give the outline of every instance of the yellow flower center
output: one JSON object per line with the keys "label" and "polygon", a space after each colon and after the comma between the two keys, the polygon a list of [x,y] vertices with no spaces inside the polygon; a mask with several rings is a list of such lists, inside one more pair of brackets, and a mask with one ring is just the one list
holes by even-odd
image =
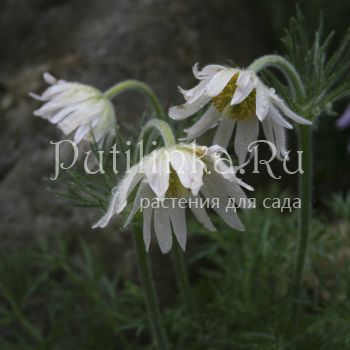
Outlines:
{"label": "yellow flower center", "polygon": [[236,83],[239,75],[240,74],[236,73],[225,87],[220,94],[212,98],[212,102],[215,107],[219,112],[228,117],[234,119],[241,120],[246,120],[251,118],[255,116],[256,112],[256,92],[255,88],[241,103],[231,106],[230,103],[233,96],[237,88]]}

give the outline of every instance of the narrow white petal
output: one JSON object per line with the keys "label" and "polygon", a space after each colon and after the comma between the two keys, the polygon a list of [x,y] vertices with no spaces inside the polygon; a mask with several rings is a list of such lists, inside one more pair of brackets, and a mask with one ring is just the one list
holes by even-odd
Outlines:
{"label": "narrow white petal", "polygon": [[245,160],[248,153],[248,146],[253,142],[257,140],[259,131],[257,118],[253,117],[245,121],[241,121],[237,122],[236,133],[234,143],[235,152],[239,160],[239,164],[243,164]]}
{"label": "narrow white petal", "polygon": [[192,103],[196,100],[203,94],[204,94],[208,80],[209,79],[205,79],[203,80],[193,88],[188,90],[182,89],[180,86],[179,89],[180,91],[183,95],[187,103],[191,104]]}
{"label": "narrow white petal", "polygon": [[169,153],[165,152],[162,150],[157,150],[152,152],[142,164],[148,183],[157,196],[159,198],[163,198],[169,186],[169,175],[170,171],[169,162]]}
{"label": "narrow white petal", "polygon": [[140,171],[139,165],[136,165],[130,168],[130,173],[126,174],[119,184],[119,185],[113,188],[112,194],[106,214],[96,223],[94,224],[93,228],[101,227],[102,228],[107,225],[114,214],[118,214],[124,209],[127,204],[127,198],[136,186],[142,179],[143,175]]}
{"label": "narrow white petal", "polygon": [[213,144],[215,145],[219,145],[225,148],[227,148],[229,144],[229,142],[232,136],[233,131],[235,126],[235,122],[234,120],[227,117],[223,117],[218,127],[213,140]]}
{"label": "narrow white petal", "polygon": [[234,209],[231,210],[226,210],[229,200],[226,196],[221,193],[214,193],[205,185],[204,184],[201,190],[201,191],[204,196],[210,199],[217,198],[219,199],[219,206],[213,206],[213,208],[217,213],[224,221],[227,225],[235,229],[242,231],[244,231],[244,227],[240,220],[239,219],[236,212],[235,213]]}
{"label": "narrow white petal", "polygon": [[276,108],[272,106],[270,106],[268,117],[269,118],[270,118],[276,123],[288,129],[293,129],[293,126],[288,122],[287,122]]}
{"label": "narrow white petal", "polygon": [[236,70],[234,69],[224,69],[215,74],[210,80],[207,86],[206,91],[207,94],[212,97],[216,96],[221,93],[223,89],[224,89],[231,79],[236,72]]}
{"label": "narrow white petal", "polygon": [[151,230],[152,214],[153,210],[151,206],[148,206],[143,209],[143,237],[146,249],[148,251],[150,246],[151,240]]}
{"label": "narrow white petal", "polygon": [[177,240],[183,251],[185,251],[186,248],[187,232],[186,217],[185,208],[182,208],[177,205],[175,205],[175,207],[170,209],[170,217],[174,233],[177,239]]}
{"label": "narrow white petal", "polygon": [[150,188],[149,187],[145,182],[142,182],[139,187],[136,194],[134,201],[133,206],[125,223],[124,226],[125,227],[129,225],[132,219],[136,213],[139,209],[141,204],[141,199],[144,198],[148,198],[146,195],[146,188]]}
{"label": "narrow white petal", "polygon": [[199,206],[198,207],[192,206],[190,208],[198,222],[202,224],[204,227],[210,231],[216,231],[216,229],[209,217],[206,211],[203,207]]}
{"label": "narrow white petal", "polygon": [[236,90],[231,100],[231,105],[235,105],[240,103],[248,97],[254,88],[254,81],[252,80],[250,80],[248,84],[243,86],[237,86]]}
{"label": "narrow white petal", "polygon": [[49,84],[52,85],[57,83],[57,79],[54,76],[47,72],[46,71],[43,75],[44,80]]}
{"label": "narrow white petal", "polygon": [[47,101],[46,99],[41,96],[31,92],[29,92],[28,95],[34,99],[36,100],[43,101]]}
{"label": "narrow white petal", "polygon": [[171,107],[169,110],[169,114],[170,118],[177,120],[181,120],[193,115],[197,112],[202,108],[210,101],[211,97],[206,95],[201,95],[199,98],[190,104],[188,103],[183,104],[183,105]]}
{"label": "narrow white petal", "polygon": [[268,95],[266,89],[266,87],[261,84],[259,84],[256,88],[256,114],[259,120],[262,121],[265,119],[269,110],[269,100]]}
{"label": "narrow white petal", "polygon": [[190,189],[194,195],[196,195],[203,183],[202,179],[205,166],[203,162],[191,153],[186,151],[180,151],[175,149],[174,151],[170,152],[170,161],[171,165],[176,172],[182,184],[185,188]]}
{"label": "narrow white petal", "polygon": [[310,125],[313,123],[312,122],[301,117],[295,113],[285,104],[283,100],[277,97],[275,97],[274,100],[276,106],[289,118],[297,122],[298,123],[306,125]]}
{"label": "narrow white petal", "polygon": [[272,125],[273,121],[272,122],[271,118],[265,118],[262,122],[261,124],[263,129],[264,134],[267,140],[268,141],[272,142],[275,146],[276,142]]}
{"label": "narrow white petal", "polygon": [[49,121],[54,124],[60,123],[61,121],[76,109],[76,106],[72,105],[65,107],[56,113],[54,113],[49,117]]}
{"label": "narrow white petal", "polygon": [[214,106],[210,106],[200,119],[194,124],[191,127],[184,130],[187,134],[186,138],[183,139],[185,140],[192,140],[200,136],[210,129],[216,126],[220,117],[220,113],[218,112]]}
{"label": "narrow white petal", "polygon": [[161,205],[160,208],[154,208],[154,226],[155,232],[161,252],[164,254],[170,252],[172,245],[172,233],[170,220],[169,213],[169,209],[163,208]]}
{"label": "narrow white petal", "polygon": [[237,81],[237,86],[242,89],[246,88],[251,82],[252,81],[254,77],[254,73],[250,72],[252,71],[242,70],[244,71],[240,71]]}
{"label": "narrow white petal", "polygon": [[77,130],[74,137],[74,141],[76,144],[80,143],[81,140],[88,134],[91,129],[90,130],[90,125],[86,124],[82,125],[77,129]]}
{"label": "narrow white petal", "polygon": [[117,213],[119,213],[124,209],[127,204],[127,199],[128,197],[134,189],[144,176],[144,175],[141,171],[140,166],[141,165],[137,164],[130,168],[128,172],[121,181],[118,186],[116,190],[118,202],[116,204],[115,209]]}
{"label": "narrow white petal", "polygon": [[240,188],[238,179],[232,179],[231,181],[227,179],[220,174],[216,173],[214,170],[204,178],[204,183],[209,187],[216,193],[220,193],[221,192],[226,194],[229,198],[234,198],[238,201],[239,200],[247,199],[247,197],[243,190]]}
{"label": "narrow white petal", "polygon": [[213,64],[205,66],[202,70],[199,70],[198,68],[199,64],[197,62],[192,68],[194,76],[198,79],[201,80],[213,75],[218,72],[218,71],[227,69],[227,67],[220,65]]}
{"label": "narrow white petal", "polygon": [[282,160],[286,157],[287,153],[286,148],[286,140],[285,129],[281,126],[275,123],[272,125],[275,137],[276,142],[275,143],[277,151],[277,155],[280,160]]}

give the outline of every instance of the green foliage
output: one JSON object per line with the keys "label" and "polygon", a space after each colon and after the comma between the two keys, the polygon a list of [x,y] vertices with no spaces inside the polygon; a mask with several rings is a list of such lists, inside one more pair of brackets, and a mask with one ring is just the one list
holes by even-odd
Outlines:
{"label": "green foliage", "polygon": [[298,72],[303,82],[305,89],[305,97],[295,99],[291,97],[287,87],[282,84],[272,75],[267,76],[271,82],[279,91],[293,108],[301,114],[308,116],[312,119],[319,117],[323,114],[334,115],[335,113],[333,109],[334,103],[339,100],[350,96],[350,27],[346,32],[338,46],[334,47],[332,40],[334,36],[334,31],[324,37],[323,22],[323,16],[319,21],[319,27],[312,39],[308,33],[305,19],[299,9],[296,17],[291,19],[289,27],[283,39],[283,41],[286,51],[286,57],[294,66]]}
{"label": "green foliage", "polygon": [[[306,272],[304,279],[300,322],[294,327],[290,323],[290,307],[294,301],[287,295],[292,276],[297,229],[297,218],[295,214],[281,213],[277,210],[261,208],[246,210],[240,214],[246,226],[246,232],[240,233],[231,230],[217,221],[218,233],[208,233],[194,221],[190,222],[189,263],[194,296],[198,312],[192,315],[183,305],[176,289],[170,288],[160,288],[161,300],[169,301],[164,308],[166,326],[174,349],[260,349],[337,350],[350,348],[350,280],[349,276],[350,260],[350,228],[349,224],[350,196],[343,197],[339,195],[329,201],[323,220],[315,219],[312,224],[312,234]],[[123,265],[130,261],[118,262],[82,239],[68,241],[61,236],[54,239],[47,239],[36,246],[22,251],[9,251],[2,255],[0,269],[0,349],[6,350],[75,349],[94,350],[131,349],[152,349],[142,293],[137,282],[132,282],[133,276],[122,276]],[[166,280],[158,280],[156,285],[174,285],[174,272],[167,271],[161,276],[168,276]],[[166,257],[162,255],[155,269],[162,269]],[[268,196],[273,196],[275,191],[270,191]]]}

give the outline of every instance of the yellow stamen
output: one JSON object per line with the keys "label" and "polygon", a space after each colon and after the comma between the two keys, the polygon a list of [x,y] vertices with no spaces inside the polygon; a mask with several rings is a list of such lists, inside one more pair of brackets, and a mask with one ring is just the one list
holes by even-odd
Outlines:
{"label": "yellow stamen", "polygon": [[255,89],[240,103],[231,107],[230,103],[232,98],[237,88],[236,83],[239,75],[237,72],[231,79],[220,94],[212,98],[212,102],[213,104],[219,112],[228,117],[239,120],[246,120],[251,118],[255,116],[256,112],[256,91]]}

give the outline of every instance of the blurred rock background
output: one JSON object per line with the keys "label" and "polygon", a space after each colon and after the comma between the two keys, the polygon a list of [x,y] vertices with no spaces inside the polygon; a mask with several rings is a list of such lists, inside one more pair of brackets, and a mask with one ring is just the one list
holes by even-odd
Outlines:
{"label": "blurred rock background", "polygon": [[[28,91],[41,92],[45,87],[41,74],[46,71],[67,80],[75,80],[105,89],[122,79],[133,78],[142,80],[153,86],[166,107],[181,101],[176,86],[190,87],[194,82],[191,72],[192,63],[223,63],[232,58],[238,65],[245,65],[257,56],[281,49],[279,39],[288,23],[288,19],[295,11],[295,1],[211,0],[207,1],[195,0],[101,0],[97,1],[65,0],[1,0],[0,27],[0,212],[1,223],[0,228],[1,249],[31,241],[33,237],[45,234],[69,234],[85,231],[91,236],[103,234],[96,231],[90,232],[90,225],[99,217],[100,211],[70,208],[48,191],[48,178],[54,170],[54,152],[49,140],[59,140],[60,134],[55,127],[31,114],[39,105],[28,97]],[[334,128],[334,119],[327,119],[317,134],[326,142],[316,143],[317,151],[323,154],[316,171],[318,192],[347,189],[350,177],[346,174],[346,132],[340,133]],[[327,1],[302,1],[302,6],[311,26],[317,23],[319,11],[324,10],[326,29],[336,29],[339,36],[348,25],[349,1],[333,0],[331,9],[326,7]],[[125,118],[137,124],[145,107],[144,100],[132,93],[118,99],[117,111],[119,120]],[[118,241],[123,239],[114,233],[109,239]],[[339,113],[345,107],[339,105]],[[329,166],[330,159],[334,162]]]}

